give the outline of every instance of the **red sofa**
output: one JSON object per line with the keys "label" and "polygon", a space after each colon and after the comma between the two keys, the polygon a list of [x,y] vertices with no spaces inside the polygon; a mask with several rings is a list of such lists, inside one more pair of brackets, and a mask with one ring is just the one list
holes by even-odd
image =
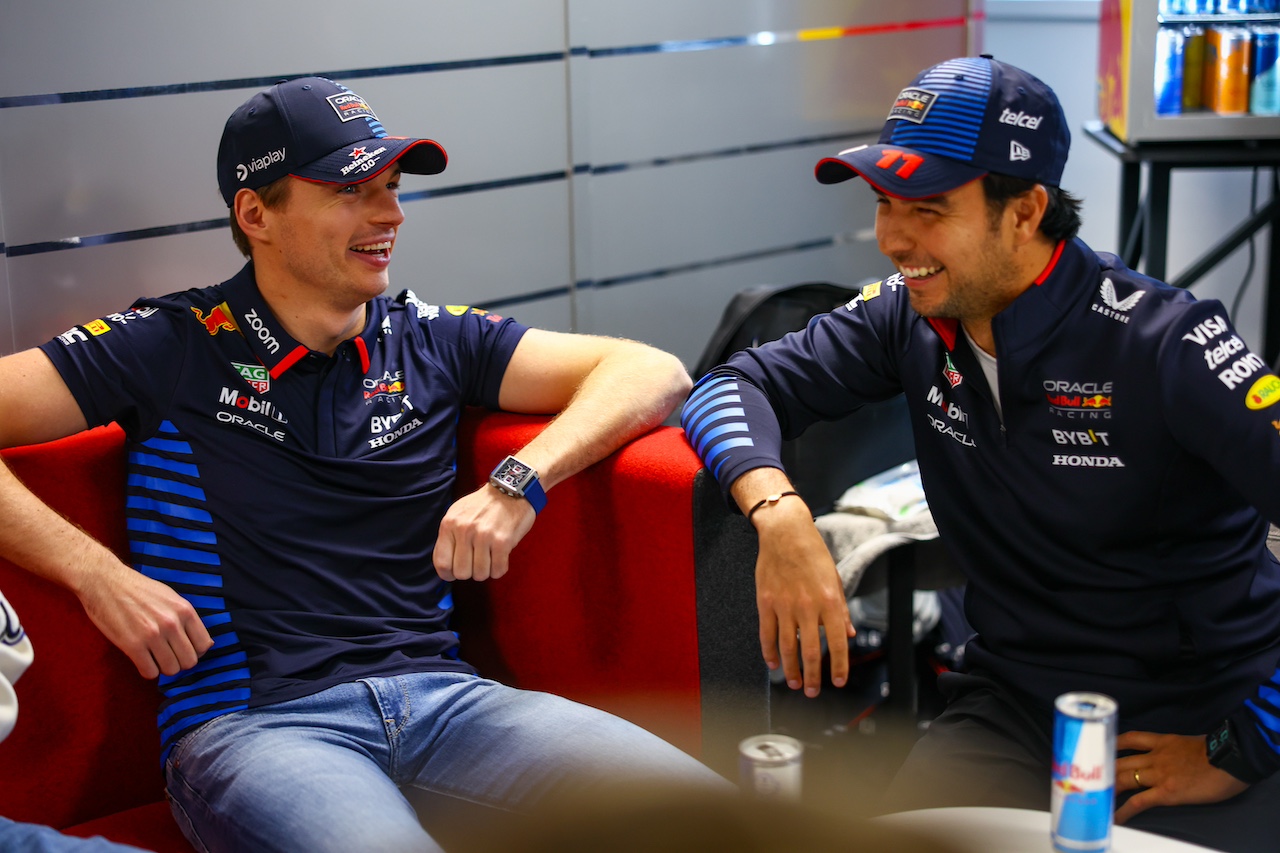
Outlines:
{"label": "red sofa", "polygon": [[[768,681],[758,653],[752,574],[755,537],[740,516],[731,516],[678,428],[662,427],[647,434],[553,490],[549,506],[514,555],[509,575],[498,582],[455,584],[456,626],[463,639],[463,657],[487,675],[521,687],[547,690],[601,707],[638,722],[726,773],[733,774],[733,745],[741,736],[768,730]],[[15,732],[0,745],[0,814],[15,820],[47,824],[78,836],[99,835],[159,852],[190,851],[165,805],[155,720],[156,685],[140,678],[125,656],[99,634],[71,594],[0,559],[0,588],[16,609],[35,646],[35,662],[16,685],[21,710]],[[46,501],[122,555],[127,553],[123,513],[124,435],[113,425],[42,445],[9,449],[3,456],[16,474]],[[545,418],[471,411],[460,425],[459,492],[475,489],[500,458],[526,444],[546,423]]]}

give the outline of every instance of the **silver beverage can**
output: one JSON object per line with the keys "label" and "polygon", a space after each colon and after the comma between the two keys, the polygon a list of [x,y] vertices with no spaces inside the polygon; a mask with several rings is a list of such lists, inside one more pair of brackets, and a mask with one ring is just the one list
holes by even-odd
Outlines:
{"label": "silver beverage can", "polygon": [[1055,702],[1054,735],[1051,796],[1051,836],[1054,849],[1063,853],[1102,853],[1110,848],[1115,782],[1115,752],[1117,704],[1110,696],[1089,692],[1075,692],[1060,695]]}
{"label": "silver beverage can", "polygon": [[739,745],[740,782],[744,791],[763,798],[793,800],[799,800],[801,795],[803,744],[795,738],[786,735],[764,734],[746,738]]}

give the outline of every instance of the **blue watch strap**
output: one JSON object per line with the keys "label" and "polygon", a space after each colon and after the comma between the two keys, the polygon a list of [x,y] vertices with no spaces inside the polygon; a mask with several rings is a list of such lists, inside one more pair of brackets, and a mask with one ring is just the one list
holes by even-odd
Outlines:
{"label": "blue watch strap", "polygon": [[524,490],[524,496],[529,502],[535,510],[535,514],[540,514],[547,504],[547,496],[545,491],[539,480],[535,478],[527,484]]}

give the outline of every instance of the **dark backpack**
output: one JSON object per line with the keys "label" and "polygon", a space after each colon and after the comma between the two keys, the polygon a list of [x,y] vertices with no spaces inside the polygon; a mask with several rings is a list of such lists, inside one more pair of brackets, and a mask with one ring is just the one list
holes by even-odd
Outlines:
{"label": "dark backpack", "polygon": [[[905,399],[900,396],[884,402],[869,405],[838,421],[814,423],[802,436],[784,442],[782,461],[796,487],[815,514],[826,513],[845,490],[868,477],[915,457],[914,445]],[[729,358],[734,352],[777,339],[790,332],[802,329],[816,314],[827,313],[849,301],[861,290],[820,281],[785,285],[759,285],[742,290],[731,299],[693,372],[696,380]]]}

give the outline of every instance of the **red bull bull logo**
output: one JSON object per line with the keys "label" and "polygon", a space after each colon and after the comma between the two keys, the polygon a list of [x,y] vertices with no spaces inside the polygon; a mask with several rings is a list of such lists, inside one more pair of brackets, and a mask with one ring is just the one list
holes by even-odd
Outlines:
{"label": "red bull bull logo", "polygon": [[239,330],[227,303],[223,302],[211,309],[206,317],[197,307],[192,306],[191,310],[205,327],[210,336],[216,336],[222,330],[239,332]]}

